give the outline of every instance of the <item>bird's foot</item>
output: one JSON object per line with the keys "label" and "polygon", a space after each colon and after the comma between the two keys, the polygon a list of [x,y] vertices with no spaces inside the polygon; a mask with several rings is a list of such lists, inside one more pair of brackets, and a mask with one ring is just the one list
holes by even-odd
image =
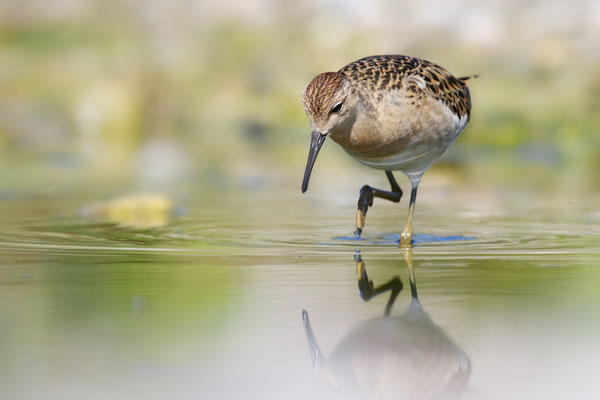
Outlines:
{"label": "bird's foot", "polygon": [[400,242],[401,247],[410,247],[412,244],[412,232],[408,231],[404,231],[401,233]]}

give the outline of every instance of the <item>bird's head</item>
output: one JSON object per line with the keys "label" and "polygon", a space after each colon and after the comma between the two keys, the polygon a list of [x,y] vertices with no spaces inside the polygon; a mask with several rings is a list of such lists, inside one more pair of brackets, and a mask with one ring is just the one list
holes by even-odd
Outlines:
{"label": "bird's head", "polygon": [[326,137],[340,129],[355,118],[355,108],[359,101],[359,97],[349,80],[342,74],[334,72],[327,72],[318,75],[310,82],[303,94],[303,104],[311,125],[312,131],[311,144],[302,187],[303,193],[307,190],[309,178],[318,153]]}

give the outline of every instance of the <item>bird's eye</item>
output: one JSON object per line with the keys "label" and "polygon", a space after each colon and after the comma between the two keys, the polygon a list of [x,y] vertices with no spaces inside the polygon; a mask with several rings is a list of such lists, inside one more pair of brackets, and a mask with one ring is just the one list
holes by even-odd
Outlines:
{"label": "bird's eye", "polygon": [[333,113],[337,113],[341,111],[343,104],[343,102],[339,102],[332,108],[331,112]]}

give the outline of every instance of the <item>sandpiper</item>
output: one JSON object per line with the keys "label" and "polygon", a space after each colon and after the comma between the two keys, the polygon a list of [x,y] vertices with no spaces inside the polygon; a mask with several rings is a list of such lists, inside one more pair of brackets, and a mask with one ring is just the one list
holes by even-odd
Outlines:
{"label": "sandpiper", "polygon": [[360,191],[356,221],[356,236],[360,237],[364,227],[366,214],[375,197],[399,202],[403,194],[391,171],[401,171],[409,178],[412,188],[407,221],[401,235],[401,246],[411,245],[412,239],[412,223],[418,186],[424,173],[457,137],[469,121],[471,105],[469,90],[465,83],[470,77],[457,78],[443,68],[426,60],[400,55],[381,55],[363,58],[345,66],[337,72],[327,72],[317,75],[309,84],[303,94],[303,103],[312,128],[310,149],[302,186],[302,193],[307,190],[310,175],[317,156],[326,138],[330,137],[351,156],[360,162],[375,169],[384,170],[391,185],[391,192],[364,185]]}

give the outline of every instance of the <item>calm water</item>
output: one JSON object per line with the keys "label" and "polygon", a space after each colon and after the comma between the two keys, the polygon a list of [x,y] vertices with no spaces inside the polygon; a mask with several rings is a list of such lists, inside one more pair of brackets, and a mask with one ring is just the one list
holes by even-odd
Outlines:
{"label": "calm water", "polygon": [[[56,399],[273,398],[412,398],[460,397],[467,399],[600,398],[600,210],[594,201],[554,199],[516,194],[485,197],[461,192],[441,194],[432,186],[423,188],[417,207],[415,228],[419,241],[411,251],[418,301],[412,297],[407,256],[393,241],[403,225],[407,207],[380,203],[368,214],[364,241],[348,240],[353,228],[355,200],[352,195],[329,196],[317,190],[309,197],[230,192],[196,201],[173,199],[176,209],[167,225],[152,229],[132,229],[83,215],[81,206],[98,199],[91,194],[22,195],[2,196],[0,244],[0,399]],[[383,315],[391,295],[397,295],[389,316]],[[314,336],[308,341],[303,309]],[[370,298],[381,285],[391,290]]]}

